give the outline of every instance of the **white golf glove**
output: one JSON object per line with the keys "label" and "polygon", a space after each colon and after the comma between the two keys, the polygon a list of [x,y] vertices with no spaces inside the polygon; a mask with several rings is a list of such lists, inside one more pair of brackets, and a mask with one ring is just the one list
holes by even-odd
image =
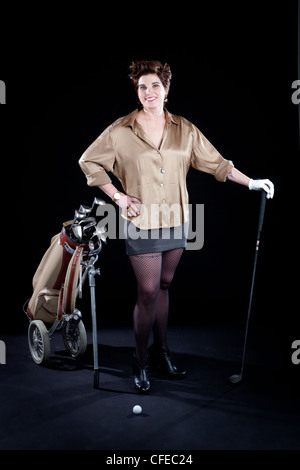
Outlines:
{"label": "white golf glove", "polygon": [[256,180],[250,179],[249,184],[248,186],[250,190],[256,190],[256,191],[260,190],[264,190],[267,194],[267,199],[273,198],[274,194],[274,184],[268,179],[260,179]]}

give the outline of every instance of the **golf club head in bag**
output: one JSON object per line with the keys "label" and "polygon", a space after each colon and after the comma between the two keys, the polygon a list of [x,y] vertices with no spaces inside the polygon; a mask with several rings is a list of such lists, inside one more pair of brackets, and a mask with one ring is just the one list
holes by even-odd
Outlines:
{"label": "golf club head in bag", "polygon": [[[80,244],[85,243],[89,245],[90,240],[94,237],[97,223],[96,218],[96,208],[100,205],[106,205],[105,201],[99,198],[95,197],[93,203],[91,207],[81,204],[78,210],[76,210],[74,214],[74,218],[71,225],[68,230],[68,234],[72,240],[76,243]],[[97,232],[98,237],[100,242],[100,233]],[[92,244],[95,246],[95,239]],[[103,238],[102,236],[102,241],[104,241]]]}

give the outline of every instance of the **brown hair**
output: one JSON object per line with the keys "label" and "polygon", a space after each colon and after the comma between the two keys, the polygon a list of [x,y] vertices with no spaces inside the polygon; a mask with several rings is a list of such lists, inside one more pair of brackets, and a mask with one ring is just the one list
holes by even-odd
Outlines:
{"label": "brown hair", "polygon": [[141,76],[152,74],[156,74],[159,78],[165,88],[169,89],[171,77],[172,77],[170,66],[166,62],[163,66],[161,62],[152,60],[150,61],[141,60],[139,61],[133,61],[130,66],[131,73],[130,71],[129,77],[132,81],[134,87],[137,92],[138,82]]}

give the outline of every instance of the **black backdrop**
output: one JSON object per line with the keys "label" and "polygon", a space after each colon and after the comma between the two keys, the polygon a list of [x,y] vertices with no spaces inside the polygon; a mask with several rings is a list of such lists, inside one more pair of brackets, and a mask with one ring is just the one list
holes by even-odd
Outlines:
{"label": "black backdrop", "polygon": [[[201,2],[168,7],[128,4],[111,8],[50,9],[18,11],[17,15],[7,14],[12,27],[3,34],[2,42],[1,79],[5,81],[7,89],[7,105],[1,107],[2,198],[3,204],[2,230],[4,270],[2,330],[26,332],[27,321],[21,307],[31,294],[31,278],[53,235],[59,232],[63,221],[71,218],[79,204],[89,204],[101,191],[88,187],[77,162],[85,149],[112,121],[136,108],[137,99],[127,76],[130,62],[134,59],[157,59],[170,64],[173,75],[167,108],[175,114],[182,115],[198,126],[225,158],[231,159],[239,170],[254,178],[269,178],[275,183],[275,198],[267,203],[253,303],[253,323],[268,325],[277,336],[279,353],[289,362],[291,341],[298,339],[296,298],[297,242],[297,220],[298,110],[291,100],[293,81],[297,79],[297,2],[264,2],[264,10],[259,2],[227,3]],[[210,176],[191,170],[188,176],[189,202],[205,204],[205,245],[200,251],[185,251],[171,289],[171,321],[182,323],[220,322],[245,323],[255,248],[260,195],[233,183],[220,184]],[[110,240],[100,256],[101,277],[97,281],[97,301],[100,326],[130,324],[135,295],[135,285],[123,241]]]}

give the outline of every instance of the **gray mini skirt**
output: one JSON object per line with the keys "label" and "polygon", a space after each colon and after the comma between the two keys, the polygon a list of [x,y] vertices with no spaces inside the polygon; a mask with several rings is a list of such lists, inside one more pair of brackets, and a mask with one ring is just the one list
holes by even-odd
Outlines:
{"label": "gray mini skirt", "polygon": [[178,248],[185,248],[187,243],[189,222],[187,222],[177,227],[153,229],[147,230],[140,229],[133,224],[128,220],[124,220],[124,228],[126,252],[129,256],[134,255],[167,251]]}

